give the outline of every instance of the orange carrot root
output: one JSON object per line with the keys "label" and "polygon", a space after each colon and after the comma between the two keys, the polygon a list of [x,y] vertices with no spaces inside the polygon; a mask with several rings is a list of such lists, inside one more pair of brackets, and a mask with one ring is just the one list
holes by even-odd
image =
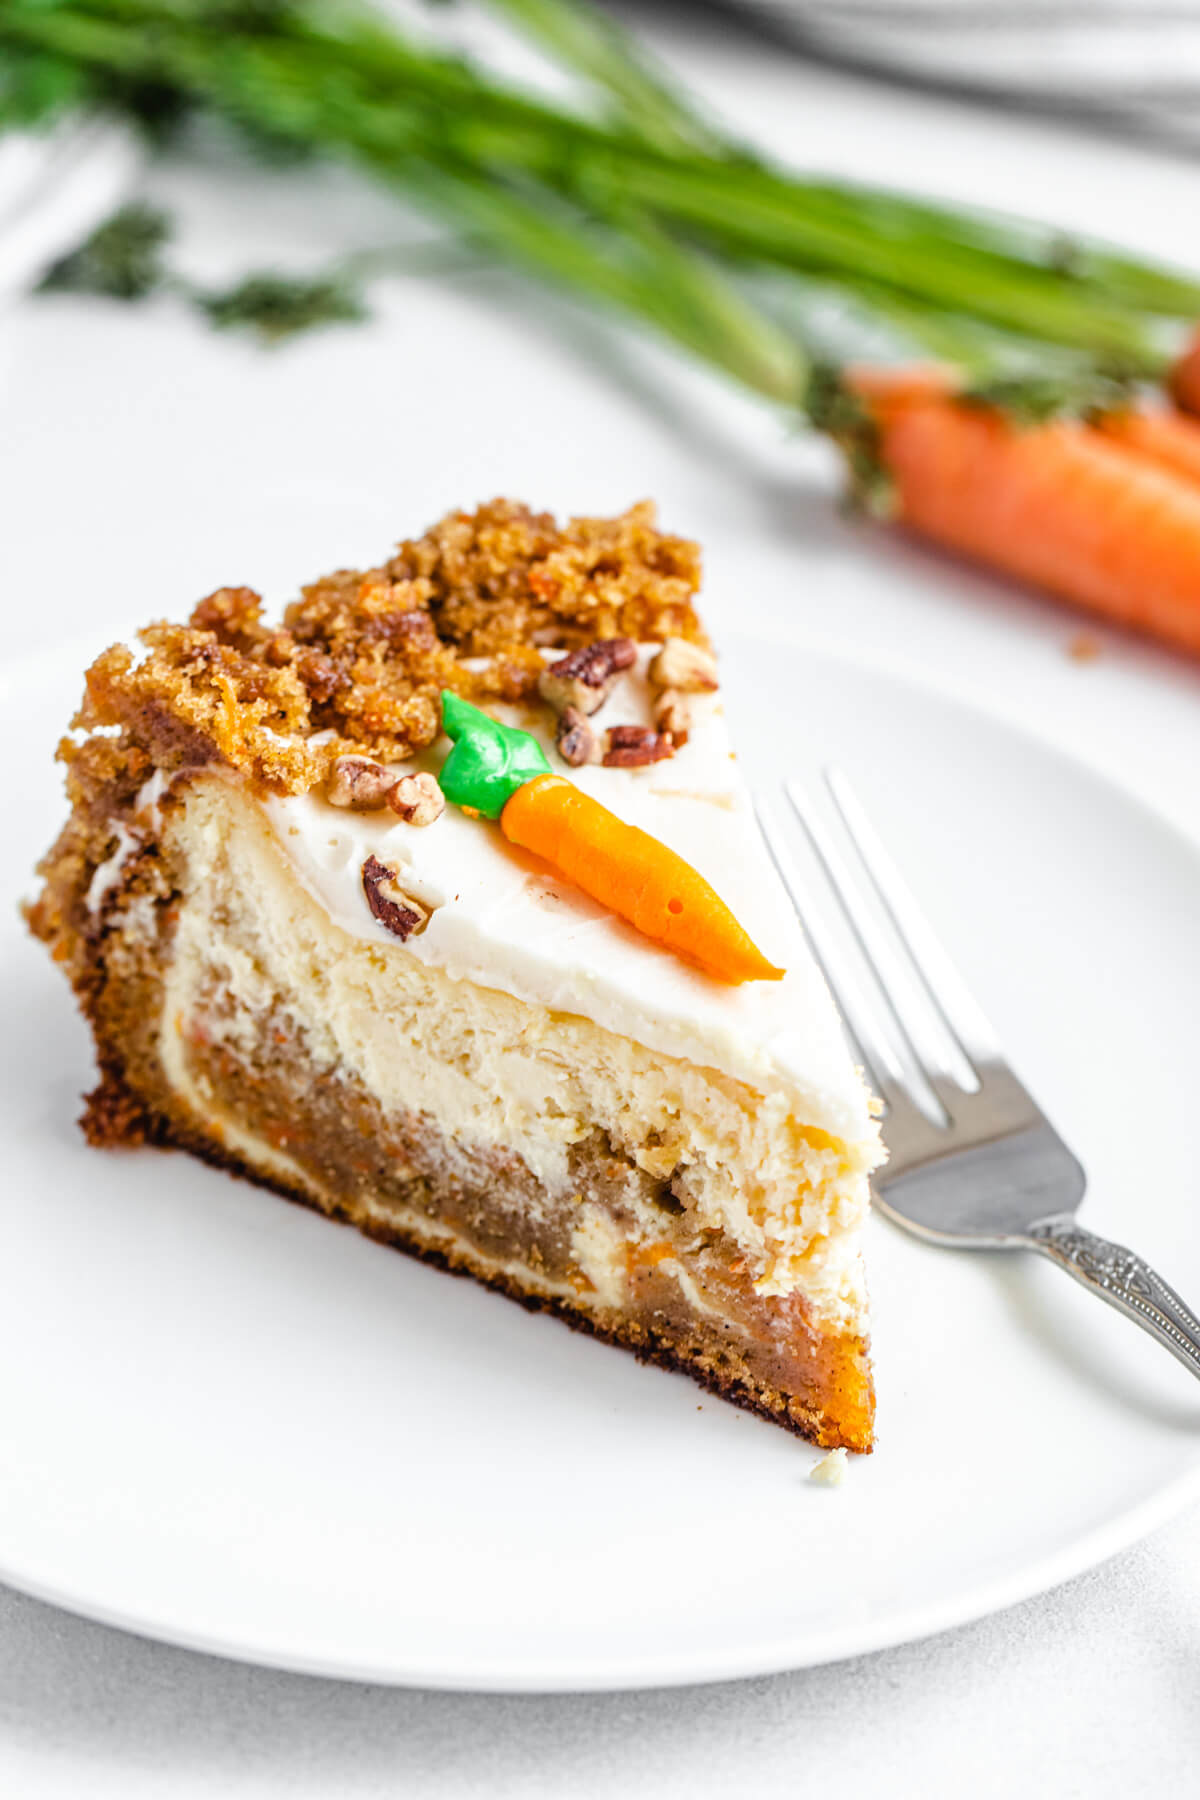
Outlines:
{"label": "orange carrot root", "polygon": [[896,410],[919,400],[949,397],[961,387],[960,377],[947,365],[932,362],[923,364],[889,365],[855,364],[847,366],[844,373],[846,385],[878,415]]}
{"label": "orange carrot root", "polygon": [[1163,459],[1157,461],[1112,434],[1066,421],[1021,430],[996,414],[935,396],[877,410],[883,459],[896,485],[900,520],[937,542],[1120,623],[1140,628],[1192,653],[1200,654],[1200,484]]}
{"label": "orange carrot root", "polygon": [[500,815],[501,828],[509,841],[543,858],[584,891],[650,937],[728,983],[780,979],[784,971],[770,964],[704,877],[664,844],[619,818],[574,784],[556,775],[540,775],[516,788]]}
{"label": "orange carrot root", "polygon": [[1172,410],[1159,412],[1132,411],[1109,415],[1098,423],[1105,435],[1161,465],[1200,484],[1200,421]]}
{"label": "orange carrot root", "polygon": [[1200,330],[1196,331],[1188,347],[1173,367],[1168,378],[1168,390],[1175,405],[1186,413],[1200,414]]}

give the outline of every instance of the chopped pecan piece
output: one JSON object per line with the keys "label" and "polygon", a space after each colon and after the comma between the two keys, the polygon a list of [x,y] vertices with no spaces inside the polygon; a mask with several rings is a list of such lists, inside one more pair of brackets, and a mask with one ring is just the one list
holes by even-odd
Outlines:
{"label": "chopped pecan piece", "polygon": [[334,763],[326,791],[326,799],[334,806],[359,810],[374,810],[385,805],[389,791],[396,781],[395,774],[370,758],[349,755],[338,758]]}
{"label": "chopped pecan piece", "polygon": [[538,681],[539,694],[561,715],[569,706],[586,715],[595,713],[606,699],[619,672],[632,666],[636,659],[636,644],[628,636],[597,640],[570,653],[543,670]]}
{"label": "chopped pecan piece", "polygon": [[674,749],[678,749],[687,743],[693,722],[692,705],[689,696],[675,689],[666,689],[658,696],[653,709],[654,724],[660,735],[668,740]]}
{"label": "chopped pecan piece", "polygon": [[605,767],[635,767],[648,765],[671,757],[674,752],[674,745],[651,728],[632,725],[612,726],[606,734],[606,747],[602,759]]}
{"label": "chopped pecan piece", "polygon": [[682,638],[672,637],[665,640],[662,648],[651,663],[648,672],[650,681],[657,686],[689,693],[715,690],[719,685],[716,659],[709,650]]}
{"label": "chopped pecan piece", "polygon": [[569,766],[577,767],[600,760],[601,750],[599,741],[586,716],[575,706],[567,706],[561,715],[556,735],[556,745],[559,755]]}
{"label": "chopped pecan piece", "polygon": [[383,864],[373,854],[368,856],[362,867],[362,884],[371,912],[378,921],[403,941],[423,928],[429,916],[428,910],[420,907],[398,888],[395,871]]}
{"label": "chopped pecan piece", "polygon": [[386,795],[386,805],[406,823],[420,827],[427,826],[440,817],[445,807],[444,797],[436,779],[431,773],[421,773],[404,776],[395,782]]}

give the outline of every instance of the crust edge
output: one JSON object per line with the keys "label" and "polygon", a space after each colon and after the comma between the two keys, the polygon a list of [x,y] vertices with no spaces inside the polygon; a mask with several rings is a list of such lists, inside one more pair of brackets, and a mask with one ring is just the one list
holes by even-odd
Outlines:
{"label": "crust edge", "polygon": [[[400,1228],[322,1207],[303,1187],[262,1173],[237,1154],[147,1108],[126,1082],[120,1053],[107,1046],[101,1051],[101,1081],[86,1100],[80,1124],[92,1146],[104,1148],[135,1148],[143,1145],[186,1152],[212,1167],[245,1180],[337,1224],[348,1226],[375,1242],[458,1277],[470,1279],[519,1303],[526,1312],[550,1314],[573,1330],[633,1353],[638,1361],[686,1376],[714,1395],[823,1449],[844,1448],[866,1455],[874,1449],[874,1437],[848,1431],[819,1410],[758,1383],[732,1378],[711,1365],[711,1358],[699,1343],[689,1354],[663,1334],[641,1323],[604,1320],[555,1295],[531,1293],[508,1276],[466,1253],[443,1250]],[[866,1345],[856,1337],[849,1346],[861,1355]]]}

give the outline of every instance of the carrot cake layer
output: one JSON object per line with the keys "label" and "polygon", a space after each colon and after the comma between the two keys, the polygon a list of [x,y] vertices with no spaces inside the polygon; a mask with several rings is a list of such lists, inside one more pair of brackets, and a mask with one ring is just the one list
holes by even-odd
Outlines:
{"label": "carrot cake layer", "polygon": [[[550,518],[499,502],[446,520],[375,570],[339,573],[311,587],[272,626],[249,589],[225,589],[199,604],[187,626],[157,625],[96,660],[73,732],[62,744],[73,811],[48,858],[30,923],[67,969],[95,1035],[101,1078],[83,1120],[94,1143],[173,1143],[655,1360],[826,1445],[870,1448],[873,1410],[860,1239],[879,1137],[829,997],[755,827],[725,731],[716,662],[694,609],[700,566],[694,546],[658,531],[650,508],[558,528]],[[513,842],[474,806],[446,805],[442,695],[459,696],[531,744],[545,766],[703,877],[782,980],[723,981]]]}

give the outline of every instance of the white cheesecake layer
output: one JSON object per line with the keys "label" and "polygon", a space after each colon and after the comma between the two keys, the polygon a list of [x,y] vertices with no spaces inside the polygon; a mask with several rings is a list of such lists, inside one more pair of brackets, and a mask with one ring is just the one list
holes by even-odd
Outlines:
{"label": "white cheesecake layer", "polygon": [[[291,1177],[287,1148],[262,1145],[215,1097],[189,1047],[223,1041],[252,1062],[264,1019],[277,1020],[289,1040],[303,1042],[316,1084],[326,1075],[356,1081],[391,1115],[425,1117],[446,1145],[519,1155],[550,1197],[570,1196],[570,1148],[600,1130],[618,1155],[673,1185],[699,1230],[715,1229],[736,1242],[761,1293],[804,1292],[816,1317],[842,1327],[860,1324],[866,1302],[858,1241],[868,1202],[867,1176],[877,1145],[832,1142],[798,1116],[782,1088],[762,1089],[687,1058],[663,1056],[637,1035],[616,1034],[577,1012],[552,1014],[496,987],[468,985],[383,932],[346,931],[281,858],[261,807],[236,781],[206,773],[187,782],[164,818],[163,843],[179,884],[159,1029],[160,1062],[177,1097],[205,1127],[272,1175]],[[613,1304],[626,1262],[581,1213],[580,1261],[605,1304]]]}
{"label": "white cheesecake layer", "polygon": [[[762,840],[734,760],[718,695],[697,700],[697,723],[687,744],[672,759],[640,769],[589,767],[564,772],[611,810],[669,845],[706,876],[772,963],[788,971],[781,982],[722,983],[651,942],[537,861],[508,844],[497,825],[468,817],[452,807],[425,829],[404,824],[387,810],[359,814],[331,807],[317,793],[266,801],[267,813],[300,881],[344,932],[386,951],[560,1014],[577,1016],[660,1054],[716,1070],[754,1087],[788,1115],[852,1144],[875,1137],[863,1084],[848,1054],[833,1004]],[[370,854],[397,871],[400,888],[434,911],[425,929],[402,944],[372,916],[363,890],[361,868]],[[644,673],[652,651],[648,646],[592,723],[649,723],[651,694]],[[503,715],[540,736],[555,768],[548,710],[541,706]],[[450,747],[445,739],[403,769],[438,769]]]}

